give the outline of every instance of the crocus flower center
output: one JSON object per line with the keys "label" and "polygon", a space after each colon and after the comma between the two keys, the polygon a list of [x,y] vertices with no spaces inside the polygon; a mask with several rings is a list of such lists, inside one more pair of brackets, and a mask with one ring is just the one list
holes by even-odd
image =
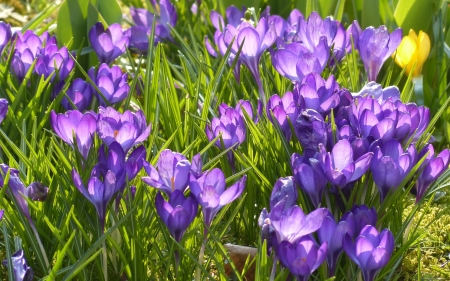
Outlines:
{"label": "crocus flower center", "polygon": [[174,187],[175,189],[174,184],[174,177],[171,178],[171,183],[172,191],[174,191]]}
{"label": "crocus flower center", "polygon": [[118,130],[114,130],[114,138],[115,140],[119,132]]}

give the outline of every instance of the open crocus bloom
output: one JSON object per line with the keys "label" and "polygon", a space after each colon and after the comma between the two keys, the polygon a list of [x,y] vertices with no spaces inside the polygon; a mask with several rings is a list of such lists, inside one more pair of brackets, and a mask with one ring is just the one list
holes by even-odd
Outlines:
{"label": "open crocus bloom", "polygon": [[245,188],[246,176],[243,176],[240,180],[226,190],[225,176],[220,169],[216,168],[207,172],[197,179],[191,173],[189,186],[192,194],[194,194],[200,206],[201,204],[205,225],[210,226],[215,215],[221,208],[230,203],[240,196]]}

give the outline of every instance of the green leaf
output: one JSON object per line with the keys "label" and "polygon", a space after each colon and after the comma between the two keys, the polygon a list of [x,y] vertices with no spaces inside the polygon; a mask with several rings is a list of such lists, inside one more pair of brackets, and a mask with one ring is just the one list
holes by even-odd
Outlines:
{"label": "green leaf", "polygon": [[[428,30],[434,13],[433,6],[438,4],[436,0],[399,0],[394,13],[394,18],[397,24],[403,29],[405,34],[411,29],[415,30],[417,34],[420,30],[425,31]],[[378,2],[377,0],[372,2]]]}

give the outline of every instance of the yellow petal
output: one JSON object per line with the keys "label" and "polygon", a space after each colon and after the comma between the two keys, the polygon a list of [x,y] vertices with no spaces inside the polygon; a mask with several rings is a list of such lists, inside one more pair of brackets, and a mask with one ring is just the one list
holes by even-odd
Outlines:
{"label": "yellow petal", "polygon": [[424,32],[420,31],[419,34],[417,42],[418,48],[418,60],[423,63],[427,58],[430,52],[430,48],[431,49],[429,36]]}
{"label": "yellow petal", "polygon": [[408,36],[412,39],[412,40],[417,41],[417,35],[413,29],[410,29]]}
{"label": "yellow petal", "polygon": [[415,41],[410,38],[409,36],[405,36],[402,40],[400,44],[397,49],[397,53],[395,59],[396,63],[402,68],[406,66],[411,60],[411,59],[416,51],[416,45]]}

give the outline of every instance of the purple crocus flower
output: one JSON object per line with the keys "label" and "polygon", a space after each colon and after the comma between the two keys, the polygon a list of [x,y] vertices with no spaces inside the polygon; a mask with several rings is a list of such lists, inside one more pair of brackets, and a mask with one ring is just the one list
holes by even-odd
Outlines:
{"label": "purple crocus flower", "polygon": [[227,108],[224,112],[219,118],[214,117],[211,122],[211,124],[206,125],[206,134],[209,140],[212,140],[221,134],[224,146],[222,147],[220,138],[217,140],[215,144],[218,148],[227,149],[236,144],[241,144],[245,139],[245,133],[246,131],[244,122],[242,117],[235,109],[231,108]]}
{"label": "purple crocus flower", "polygon": [[113,171],[109,170],[107,171],[106,175],[102,178],[96,175],[97,171],[94,169],[87,183],[87,189],[80,176],[74,168],[72,171],[72,179],[76,188],[80,191],[82,195],[86,197],[95,207],[97,212],[102,230],[104,230],[107,205],[113,197],[116,192],[120,190],[120,186],[116,185],[116,177]]}
{"label": "purple crocus flower", "polygon": [[150,133],[151,129],[151,125],[147,125],[144,113],[140,109],[135,113],[128,110],[123,113],[120,113],[111,107],[104,108],[100,106],[97,125],[98,129],[99,137],[109,146],[112,142],[117,141],[122,147],[126,154],[131,147],[146,140]]}
{"label": "purple crocus flower", "polygon": [[2,123],[6,116],[8,109],[8,103],[6,99],[1,98],[0,101],[0,124]]}
{"label": "purple crocus flower", "polygon": [[65,142],[73,148],[74,147],[73,142],[75,137],[78,149],[83,158],[87,160],[92,143],[93,137],[97,129],[97,115],[91,112],[87,112],[83,114],[77,110],[72,110],[62,114],[57,114],[53,111],[51,112],[50,119],[53,131]]}
{"label": "purple crocus flower", "polygon": [[293,243],[302,237],[310,234],[316,231],[321,227],[323,219],[324,219],[328,212],[326,208],[320,208],[315,210],[309,214],[305,215],[301,208],[295,205],[281,213],[279,217],[276,218],[272,216],[271,219],[271,223],[276,233],[278,243],[286,241]]}
{"label": "purple crocus flower", "polygon": [[108,64],[112,63],[115,59],[125,52],[129,42],[129,36],[123,33],[121,26],[117,22],[111,25],[105,30],[102,22],[98,22],[89,30],[89,40],[100,62]]}
{"label": "purple crocus flower", "polygon": [[185,199],[183,192],[179,190],[174,190],[169,196],[169,202],[165,201],[161,193],[157,193],[155,200],[155,204],[157,212],[160,217],[169,230],[170,233],[174,238],[177,242],[180,242],[185,232],[188,227],[193,221],[197,214],[198,208],[198,204],[194,196],[192,195]]}
{"label": "purple crocus flower", "polygon": [[402,39],[402,30],[399,28],[395,30],[390,34],[387,28],[384,25],[377,28],[371,27],[366,28],[360,35],[358,44],[360,56],[364,64],[366,72],[367,72],[369,81],[375,81],[383,64],[398,47]]}
{"label": "purple crocus flower", "polygon": [[80,111],[86,110],[90,105],[92,100],[92,96],[94,92],[93,87],[82,79],[78,78],[74,80],[61,101],[62,106],[67,110],[73,109],[71,102],[72,102],[76,109]]}
{"label": "purple crocus flower", "polygon": [[105,176],[109,170],[113,172],[116,179],[116,187],[122,192],[126,186],[126,181],[130,181],[134,179],[143,166],[143,162],[145,158],[145,150],[144,146],[140,146],[135,149],[127,156],[124,150],[118,142],[114,141],[108,146],[106,155],[104,145],[101,146],[99,150],[98,163],[95,167],[96,171],[94,172],[95,176]]}
{"label": "purple crocus flower", "polygon": [[331,17],[328,17],[323,20],[317,12],[312,12],[306,20],[302,18],[299,24],[297,33],[299,40],[310,52],[314,52],[319,44],[321,38],[325,37],[328,50],[333,46],[333,55],[332,57],[333,61],[340,61],[345,54],[346,32],[344,28],[340,22],[335,20]]}
{"label": "purple crocus flower", "polygon": [[263,209],[258,220],[258,224],[262,230],[262,239],[267,241],[267,245],[269,251],[273,246],[277,247],[278,244],[276,236],[275,231],[271,224],[271,219],[278,220],[283,212],[289,209],[295,205],[298,196],[296,187],[293,181],[293,177],[286,177],[284,178],[279,178],[275,184],[272,191],[270,199],[270,208],[271,212],[269,213],[265,207]]}
{"label": "purple crocus flower", "polygon": [[352,238],[355,227],[354,216],[351,212],[347,212],[341,219],[337,224],[335,220],[330,212],[324,219],[321,227],[318,231],[318,235],[320,243],[328,243],[328,248],[327,261],[329,272],[329,276],[334,276],[338,259],[343,251],[343,239],[346,233],[349,233]]}
{"label": "purple crocus flower", "polygon": [[[257,121],[258,123],[259,118],[261,115],[260,111],[256,114],[253,113],[253,109],[252,105],[249,101],[245,100],[239,100],[234,110],[242,117],[241,121],[242,125],[245,118],[245,114],[243,112],[245,111],[251,121],[252,119],[256,125]],[[228,109],[234,109],[224,103],[222,103],[219,107],[219,111],[221,115],[226,115]]]}
{"label": "purple crocus flower", "polygon": [[323,171],[319,161],[317,159],[304,157],[296,153],[294,153],[291,158],[291,164],[295,180],[297,184],[308,196],[315,207],[317,208],[320,204],[322,200],[322,196],[323,190],[328,182]]}
{"label": "purple crocus flower", "polygon": [[378,188],[380,193],[380,201],[383,201],[390,190],[394,190],[398,188],[400,184],[417,162],[417,158],[415,146],[411,144],[408,149],[404,151],[401,144],[397,140],[393,139],[381,145],[374,144],[374,156],[370,165],[370,166],[374,181]]}
{"label": "purple crocus flower", "polygon": [[[350,211],[353,214],[354,218],[354,235],[359,235],[359,234],[363,228],[367,225],[376,226],[377,222],[377,213],[374,207],[369,208],[365,205],[354,205]],[[353,236],[352,238],[357,238]]]}
{"label": "purple crocus flower", "polygon": [[384,102],[388,100],[395,101],[400,100],[400,93],[399,89],[395,86],[390,86],[382,89],[382,85],[375,82],[376,81],[371,81],[363,87],[358,93],[352,93],[353,98],[354,97],[371,97],[375,99],[379,104],[383,104]]}
{"label": "purple crocus flower", "polygon": [[[228,49],[225,43],[223,33],[226,26],[225,22],[223,18],[220,14],[213,10],[212,10],[210,14],[210,19],[213,25],[216,29],[214,36],[214,42],[218,49],[221,56],[225,55]],[[243,7],[241,10],[236,7],[232,5],[226,9],[226,16],[228,24],[232,26],[237,29],[244,19],[244,14],[247,8]],[[215,57],[218,57],[218,54],[208,38],[209,37],[205,37],[204,42],[207,50],[209,54]],[[240,75],[240,66],[242,62],[238,61],[235,66],[233,70],[234,75],[237,82],[239,83]],[[231,52],[228,58],[228,63],[230,67],[235,59],[236,55]]]}
{"label": "purple crocus flower", "polygon": [[194,155],[191,162],[191,174],[195,176],[194,177],[198,178],[202,176],[203,172],[202,170],[203,168],[203,163],[200,152],[199,154]]}
{"label": "purple crocus flower", "polygon": [[221,208],[230,203],[240,196],[244,189],[247,177],[243,176],[240,180],[227,189],[226,188],[225,177],[222,171],[217,168],[216,168],[204,173],[201,177],[197,179],[191,173],[189,185],[191,192],[196,198],[202,209],[205,225],[209,227],[210,226],[215,215]]}
{"label": "purple crocus flower", "polygon": [[431,185],[443,172],[447,170],[449,162],[450,157],[450,153],[449,149],[445,149],[436,156],[432,144],[427,144],[422,150],[419,155],[418,159],[420,159],[428,153],[425,160],[422,164],[423,169],[420,174],[416,182],[415,187],[417,192],[416,197],[416,203],[418,203],[425,193],[426,191]]}
{"label": "purple crocus flower", "polygon": [[268,17],[268,24],[274,24],[277,36],[278,37],[282,38],[285,42],[289,43],[301,41],[300,40],[297,33],[301,19],[304,18],[301,12],[297,9],[293,9],[290,14],[286,21],[281,17],[277,15],[272,15]]}
{"label": "purple crocus flower", "polygon": [[154,17],[156,22],[155,31],[155,38],[154,43],[156,44],[163,40],[167,40],[174,41],[170,33],[170,27],[175,27],[177,20],[177,14],[174,7],[169,0],[161,0],[158,9],[156,9],[157,3],[152,3],[155,9],[160,11],[160,15],[155,15],[149,12],[148,10],[140,8],[130,7],[130,14],[136,26],[132,26],[128,31],[130,35],[130,48],[140,53],[146,53],[148,50],[148,43],[149,45],[148,37],[151,33]]}
{"label": "purple crocus flower", "polygon": [[[35,184],[31,184],[27,189],[22,181],[19,176],[19,172],[17,169],[11,168],[5,164],[0,164],[0,187],[4,188],[4,178],[9,169],[10,174],[8,182],[9,187],[6,192],[8,196],[13,197],[18,208],[26,218],[32,229],[37,232],[36,228],[30,214],[27,201],[23,197],[30,197],[30,191],[34,188]],[[42,185],[45,191],[46,187]]]}
{"label": "purple crocus flower", "polygon": [[294,127],[296,135],[304,151],[306,157],[313,157],[318,150],[320,144],[327,144],[327,125],[324,120],[321,114],[316,111],[311,109],[301,111],[294,123]]}
{"label": "purple crocus flower", "polygon": [[187,160],[185,156],[179,153],[173,152],[167,149],[160,154],[157,164],[157,169],[144,160],[144,168],[148,176],[141,178],[148,185],[158,189],[168,195],[172,194],[176,190],[184,192],[188,185],[189,181],[189,176],[191,169],[191,163]]}
{"label": "purple crocus flower", "polygon": [[[293,177],[289,176],[290,177],[279,178],[276,182],[273,188],[270,199],[270,210],[275,210],[273,209],[279,208],[280,211],[284,211],[295,205],[298,196]],[[282,205],[282,208],[278,207]]]}
{"label": "purple crocus flower", "polygon": [[[12,268],[13,268],[14,280],[19,281],[32,281],[34,277],[34,273],[32,268],[28,265],[26,259],[24,255],[24,251],[21,249],[15,253],[11,256]],[[8,266],[8,261],[6,258],[2,263],[6,266]]]}
{"label": "purple crocus flower", "polygon": [[17,32],[14,35],[12,40],[15,40],[14,56],[11,63],[11,67],[12,71],[21,83],[29,69],[33,63],[36,57],[40,52],[44,45],[56,45],[56,38],[49,36],[48,32],[44,32],[40,37],[31,30],[27,30],[25,33]]}
{"label": "purple crocus flower", "polygon": [[358,158],[354,159],[352,146],[348,140],[344,139],[337,142],[332,149],[332,153],[327,153],[323,145],[319,145],[323,170],[326,176],[331,183],[342,188],[347,184],[360,178],[369,168],[373,153],[371,152],[366,153]]}
{"label": "purple crocus flower", "polygon": [[360,49],[359,48],[359,39],[360,35],[362,32],[362,30],[357,20],[354,20],[349,26],[347,29],[346,34],[346,41],[345,45],[347,54],[352,52],[352,40],[353,42],[353,48],[356,50]]}
{"label": "purple crocus flower", "polygon": [[263,52],[269,48],[276,40],[276,33],[273,25],[269,26],[266,19],[262,17],[255,28],[250,23],[246,22],[241,23],[237,29],[231,25],[227,25],[223,39],[226,46],[230,46],[231,42],[234,40],[231,50],[234,54],[237,54],[240,47],[242,47],[239,59],[241,61],[246,65],[252,74],[258,86],[260,94],[260,98],[265,105],[265,97],[259,70],[259,62]]}
{"label": "purple crocus flower", "polygon": [[410,138],[411,137],[414,142],[418,140],[421,136],[428,126],[430,121],[430,111],[428,107],[422,106],[418,106],[414,103],[407,103],[406,106],[410,116],[411,122],[410,131],[406,138]]}
{"label": "purple crocus flower", "polygon": [[380,234],[374,226],[366,225],[361,231],[354,243],[349,233],[345,235],[343,245],[346,253],[361,269],[365,281],[373,281],[379,270],[388,263],[394,248],[394,238],[391,232],[387,229],[384,229]]}
{"label": "purple crocus flower", "polygon": [[306,75],[314,72],[320,74],[324,69],[329,58],[329,48],[327,45],[325,37],[321,37],[319,43],[315,48],[313,53],[302,44],[296,42],[288,44],[282,44],[279,46],[277,51],[271,53],[272,63],[276,70],[283,76],[297,83],[301,82]]}
{"label": "purple crocus flower", "polygon": [[30,200],[34,201],[38,201],[42,202],[46,200],[48,193],[49,188],[43,184],[39,182],[32,182],[27,188],[25,194]]}
{"label": "purple crocus flower", "polygon": [[109,65],[102,63],[96,74],[94,66],[91,68],[88,73],[93,82],[95,83],[101,92],[101,96],[99,93],[96,93],[97,98],[101,106],[106,106],[106,101],[111,104],[115,104],[120,102],[124,100],[127,96],[129,92],[130,88],[127,82],[127,73],[122,73],[122,71],[119,67],[115,65],[110,68]]}
{"label": "purple crocus flower", "polygon": [[327,256],[328,247],[326,242],[319,246],[311,236],[304,236],[294,243],[287,241],[281,242],[279,246],[279,253],[278,255],[281,262],[286,268],[288,268],[292,275],[294,275],[298,281],[305,281],[309,280],[309,276],[321,265]]}
{"label": "purple crocus flower", "polygon": [[56,71],[55,75],[52,78],[52,82],[56,76],[61,81],[65,79],[70,73],[73,69],[75,65],[74,61],[70,55],[66,47],[64,45],[60,50],[56,44],[47,45],[43,48],[39,50],[41,51],[36,55],[37,60],[36,61],[35,70],[38,75],[43,75],[46,80],[52,73]]}
{"label": "purple crocus flower", "polygon": [[4,48],[9,42],[12,36],[11,27],[10,25],[2,21],[0,21],[0,53],[2,52]]}
{"label": "purple crocus flower", "polygon": [[299,103],[306,109],[312,109],[320,113],[325,117],[329,113],[331,109],[335,108],[339,105],[340,101],[339,90],[339,86],[335,79],[333,75],[330,75],[327,80],[323,79],[318,73],[312,73],[305,76],[301,84],[298,84],[295,90],[298,94],[300,100]]}
{"label": "purple crocus flower", "polygon": [[273,123],[274,121],[270,112],[272,112],[279,126],[285,137],[289,140],[292,134],[290,125],[288,119],[294,124],[299,114],[299,107],[297,103],[297,99],[296,95],[291,92],[286,92],[281,99],[277,94],[276,94],[269,98],[266,109],[269,120]]}

